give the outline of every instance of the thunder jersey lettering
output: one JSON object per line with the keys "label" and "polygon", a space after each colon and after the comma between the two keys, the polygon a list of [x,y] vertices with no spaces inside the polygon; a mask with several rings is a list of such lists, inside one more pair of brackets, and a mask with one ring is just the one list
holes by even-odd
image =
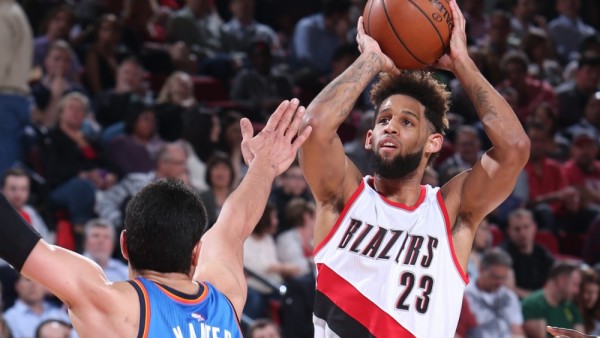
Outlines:
{"label": "thunder jersey lettering", "polygon": [[241,338],[242,336],[233,307],[227,298],[209,283],[201,283],[199,292],[195,295],[187,295],[163,285],[157,284],[142,277],[138,277],[130,282],[138,293],[141,305],[139,338]]}
{"label": "thunder jersey lettering", "polygon": [[371,177],[366,176],[343,210],[332,230],[315,250],[315,261],[317,265],[317,290],[314,317],[315,337],[363,338],[367,337],[426,338],[450,338],[454,336],[461,308],[464,289],[468,281],[455,256],[448,217],[439,189],[421,185],[421,194],[417,203],[411,207],[389,201],[374,190]]}

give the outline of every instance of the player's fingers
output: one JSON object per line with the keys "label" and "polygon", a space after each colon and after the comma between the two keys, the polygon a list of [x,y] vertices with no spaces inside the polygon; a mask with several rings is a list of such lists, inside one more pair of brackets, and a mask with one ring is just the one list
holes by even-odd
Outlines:
{"label": "player's fingers", "polygon": [[295,114],[291,123],[285,132],[285,135],[290,141],[297,133],[305,113],[305,107],[301,106],[299,106],[295,113]]}
{"label": "player's fingers", "polygon": [[274,113],[272,114],[267,122],[267,123],[263,129],[263,130],[268,131],[275,131],[280,122],[290,103],[290,101],[286,100],[284,100],[276,109]]}
{"label": "player's fingers", "polygon": [[299,103],[299,99],[293,98],[289,103],[289,104],[283,114],[277,127],[277,129],[281,134],[285,134],[286,131],[289,127],[292,122],[298,108]]}
{"label": "player's fingers", "polygon": [[298,150],[307,139],[312,131],[312,127],[311,126],[307,126],[298,136],[294,141],[292,144],[292,149],[295,154]]}
{"label": "player's fingers", "polygon": [[364,25],[364,21],[362,16],[361,15],[358,19],[357,26],[357,30],[360,34],[364,34],[365,32]]}
{"label": "player's fingers", "polygon": [[252,124],[248,118],[242,118],[240,121],[240,126],[241,130],[242,138],[243,141],[247,141],[251,139],[253,136],[253,129]]}
{"label": "player's fingers", "polygon": [[453,22],[456,27],[459,28],[464,31],[466,27],[466,20],[465,20],[459,7],[456,0],[451,0],[450,3],[451,10],[453,17]]}

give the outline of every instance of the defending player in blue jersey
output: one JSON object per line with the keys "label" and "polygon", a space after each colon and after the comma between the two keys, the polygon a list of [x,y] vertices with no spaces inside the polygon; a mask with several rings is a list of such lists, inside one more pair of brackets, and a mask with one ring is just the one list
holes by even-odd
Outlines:
{"label": "defending player in blue jersey", "polygon": [[80,337],[118,337],[189,338],[194,337],[229,338],[242,337],[238,324],[246,298],[247,289],[243,269],[243,242],[249,236],[263,212],[274,178],[288,168],[295,157],[297,150],[310,134],[310,128],[297,136],[298,128],[304,112],[296,99],[282,103],[273,114],[262,131],[254,138],[251,124],[246,118],[241,121],[243,155],[249,166],[247,174],[239,186],[226,201],[215,225],[203,235],[207,217],[201,201],[195,192],[178,181],[161,181],[149,185],[130,201],[120,241],[123,255],[129,260],[130,282],[110,283],[98,265],[80,255],[46,243],[10,206],[0,194],[0,256],[27,277],[45,286],[68,306],[71,320]]}

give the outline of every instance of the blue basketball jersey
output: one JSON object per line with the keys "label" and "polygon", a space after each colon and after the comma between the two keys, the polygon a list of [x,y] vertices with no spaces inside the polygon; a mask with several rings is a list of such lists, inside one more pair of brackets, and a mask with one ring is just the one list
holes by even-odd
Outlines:
{"label": "blue basketball jersey", "polygon": [[208,283],[200,283],[200,289],[196,295],[188,295],[163,285],[155,283],[142,277],[138,277],[129,283],[137,290],[141,305],[139,338],[242,338],[242,333],[232,305],[228,299],[213,286]]}

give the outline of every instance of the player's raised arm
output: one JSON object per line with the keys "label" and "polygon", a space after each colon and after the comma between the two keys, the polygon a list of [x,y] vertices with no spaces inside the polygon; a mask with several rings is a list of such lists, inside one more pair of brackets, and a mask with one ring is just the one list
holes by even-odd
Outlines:
{"label": "player's raised arm", "polygon": [[[358,23],[358,32],[356,38],[361,54],[354,63],[322,90],[307,108],[303,123],[303,127],[310,125],[313,129],[312,134],[300,150],[300,163],[305,176],[318,204],[336,206],[343,205],[349,198],[361,181],[361,174],[356,167],[345,155],[342,143],[337,134],[337,129],[347,117],[354,106],[355,102],[368,84],[378,73],[383,72],[399,73],[390,58],[383,54],[376,41],[366,34],[363,27],[363,21],[361,16]],[[322,228],[316,231],[321,232]]]}
{"label": "player's raised arm", "polygon": [[298,131],[304,112],[304,107],[299,106],[298,99],[282,103],[271,117],[262,131],[254,138],[250,120],[244,119],[240,122],[243,136],[242,150],[249,167],[247,173],[238,187],[226,200],[215,224],[203,237],[198,267],[194,277],[198,280],[205,280],[213,284],[230,299],[239,317],[245,302],[247,289],[243,269],[243,243],[251,233],[264,211],[274,178],[279,175],[289,167],[295,158],[298,149],[310,134],[312,128],[306,128],[298,136]]}
{"label": "player's raised arm", "polygon": [[[450,214],[451,220],[459,219],[473,230],[470,235],[474,235],[474,231],[482,218],[497,207],[500,203],[506,199],[513,189],[519,174],[528,160],[530,147],[528,138],[521,124],[510,106],[482,75],[468,55],[466,45],[465,21],[455,0],[451,0],[450,4],[454,20],[454,26],[450,43],[450,52],[442,57],[438,62],[437,67],[452,71],[460,81],[467,92],[476,109],[485,131],[493,146],[474,166],[471,171],[461,174],[446,184],[444,188],[445,198],[449,210],[455,210],[455,215]],[[464,241],[465,246],[456,250],[465,251],[463,256],[468,257],[472,242],[472,236],[469,241]]]}
{"label": "player's raised arm", "polygon": [[59,298],[73,311],[83,310],[88,311],[93,307],[100,310],[111,293],[109,288],[110,284],[101,268],[90,260],[68,250],[47,243],[22,219],[9,203],[4,196],[0,194],[0,253],[0,257],[9,263],[18,271],[26,277],[42,285]]}

